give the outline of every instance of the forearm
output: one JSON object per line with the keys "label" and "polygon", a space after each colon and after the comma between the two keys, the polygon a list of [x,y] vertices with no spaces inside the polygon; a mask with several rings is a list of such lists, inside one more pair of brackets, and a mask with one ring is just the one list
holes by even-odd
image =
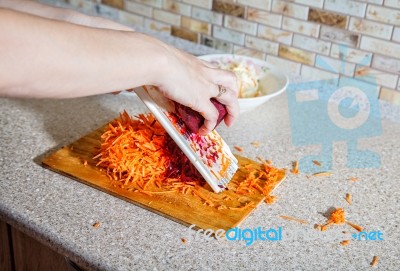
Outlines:
{"label": "forearm", "polygon": [[89,28],[63,22],[53,21],[17,12],[0,9],[0,60],[0,92],[3,96],[26,97],[78,97],[126,89],[147,84],[158,84],[155,74],[159,76],[163,73],[161,68],[167,64],[164,55],[166,48],[161,42],[139,33]]}
{"label": "forearm", "polygon": [[32,1],[20,0],[0,0],[0,8],[5,8],[30,14],[50,19],[63,21],[72,23],[91,27],[109,29],[127,31],[133,31],[133,29],[129,27],[104,18],[86,15],[69,9],[59,8],[46,5],[36,2]]}

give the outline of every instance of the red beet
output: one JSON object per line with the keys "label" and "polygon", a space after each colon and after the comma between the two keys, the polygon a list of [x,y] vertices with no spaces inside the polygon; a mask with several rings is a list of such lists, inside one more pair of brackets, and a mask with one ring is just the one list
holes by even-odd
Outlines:
{"label": "red beet", "polygon": [[[204,120],[203,116],[199,113],[188,107],[178,103],[175,103],[175,108],[176,112],[183,121],[185,124],[192,132],[197,133],[202,125],[204,124]],[[221,103],[215,99],[213,98],[212,97],[211,101],[217,109],[219,113],[219,114],[216,126],[215,125],[214,130],[220,123],[223,120],[227,113],[226,107]]]}

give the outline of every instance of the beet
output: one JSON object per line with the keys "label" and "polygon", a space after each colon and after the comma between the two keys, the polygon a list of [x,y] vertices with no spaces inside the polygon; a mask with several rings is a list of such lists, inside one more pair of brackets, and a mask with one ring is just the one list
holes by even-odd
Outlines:
{"label": "beet", "polygon": [[[181,104],[175,102],[175,110],[176,112],[183,121],[185,124],[192,132],[197,133],[202,125],[204,124],[204,119],[199,112],[195,111],[192,109],[188,107]],[[211,101],[219,112],[219,114],[216,126],[215,125],[214,130],[220,123],[223,120],[227,113],[226,107],[221,103],[215,99],[211,97]]]}

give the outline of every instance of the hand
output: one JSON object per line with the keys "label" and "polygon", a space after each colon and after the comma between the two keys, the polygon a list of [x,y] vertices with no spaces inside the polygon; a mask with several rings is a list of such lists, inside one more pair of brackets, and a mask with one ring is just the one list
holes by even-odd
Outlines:
{"label": "hand", "polygon": [[[220,102],[225,105],[228,113],[225,118],[224,121],[227,126],[231,126],[239,114],[238,93],[238,87],[237,78],[235,74],[231,72],[217,68],[210,63],[201,60],[191,55],[172,47],[164,45],[166,60],[164,67],[160,67],[161,71],[157,75],[156,84],[165,96],[177,102],[187,106],[200,113],[205,119],[204,124],[199,131],[200,135],[205,135],[213,130],[216,125],[218,117],[218,111],[209,99],[214,97]],[[218,98],[219,90],[219,84],[228,90]]]}

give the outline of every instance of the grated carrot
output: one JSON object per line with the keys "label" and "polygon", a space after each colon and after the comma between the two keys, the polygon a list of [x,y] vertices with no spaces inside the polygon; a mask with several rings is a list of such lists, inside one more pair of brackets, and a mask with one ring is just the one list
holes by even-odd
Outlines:
{"label": "grated carrot", "polygon": [[373,257],[371,264],[372,267],[378,266],[377,265],[379,261],[379,257],[377,256],[373,256]]}
{"label": "grated carrot", "polygon": [[[207,184],[198,171],[191,163],[152,114],[140,114],[132,119],[125,110],[118,118],[112,121],[106,126],[101,138],[100,152],[92,158],[97,162],[96,166],[109,178],[112,186],[136,193],[142,193],[148,196],[161,196],[166,194],[175,193],[197,198],[203,204],[221,210],[241,210],[254,205],[248,195],[259,194],[265,196],[265,202],[270,204],[276,202],[276,197],[270,194],[281,178],[285,171],[272,166],[272,162],[262,160],[262,167],[256,168],[250,164],[243,167],[244,179],[238,177],[237,184],[230,184],[230,189],[234,194],[247,196],[242,200],[237,200],[229,196],[220,197],[204,188]],[[212,142],[204,148],[218,148],[218,143]],[[226,160],[223,169],[230,167]]]}
{"label": "grated carrot", "polygon": [[238,152],[242,152],[244,149],[242,147],[238,146],[234,146],[234,147]]}
{"label": "grated carrot", "polygon": [[291,172],[294,174],[298,174],[299,172],[299,165],[298,161],[293,161],[292,164],[292,168]]}
{"label": "grated carrot", "polygon": [[346,222],[346,223],[355,229],[360,232],[363,231],[363,227],[360,226],[347,221]]}
{"label": "grated carrot", "polygon": [[295,221],[301,224],[309,224],[309,222],[305,220],[298,219],[293,217],[281,215],[282,216],[278,216],[283,219]]}
{"label": "grated carrot", "polygon": [[343,246],[346,246],[350,244],[350,240],[344,240],[339,243]]}
{"label": "grated carrot", "polygon": [[95,228],[99,228],[100,226],[100,222],[96,221],[92,226]]}
{"label": "grated carrot", "polygon": [[186,244],[185,243],[187,242],[187,239],[185,238],[181,238],[182,243]]}
{"label": "grated carrot", "polygon": [[347,193],[345,198],[346,200],[349,204],[350,205],[352,205],[352,195],[349,193]]}
{"label": "grated carrot", "polygon": [[312,176],[317,177],[329,176],[332,175],[332,172],[318,172],[313,174],[312,175]]}
{"label": "grated carrot", "polygon": [[319,161],[315,160],[312,160],[313,163],[318,166],[322,166],[322,165]]}
{"label": "grated carrot", "polygon": [[355,182],[359,181],[359,178],[355,177],[352,177],[348,179],[351,180],[349,181]]}
{"label": "grated carrot", "polygon": [[259,144],[261,144],[257,141],[252,142],[250,143],[255,147],[259,147]]}

